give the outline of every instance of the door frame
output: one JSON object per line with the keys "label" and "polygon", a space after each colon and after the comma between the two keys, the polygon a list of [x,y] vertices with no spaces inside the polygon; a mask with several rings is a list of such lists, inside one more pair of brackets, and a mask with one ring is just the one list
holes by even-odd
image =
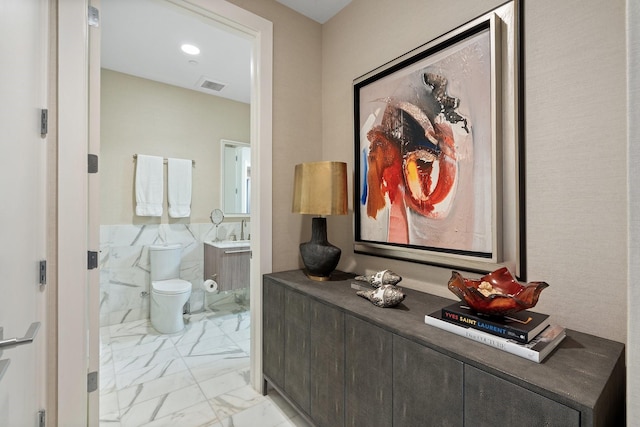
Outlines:
{"label": "door frame", "polygon": [[88,99],[87,70],[88,58],[87,45],[88,41],[87,18],[88,4],[86,0],[58,0],[58,60],[57,69],[58,91],[57,95],[58,135],[57,237],[58,294],[57,365],[57,407],[58,425],[80,426],[87,424],[87,342],[88,338],[87,305],[87,258],[88,244],[87,211]]}
{"label": "door frame", "polygon": [[48,289],[46,306],[46,349],[48,355],[46,362],[46,419],[53,425],[57,425],[58,367],[57,339],[58,307],[57,299],[58,285],[57,254],[58,237],[57,222],[57,157],[58,145],[57,122],[57,77],[58,51],[57,20],[58,0],[49,0],[48,5],[48,46],[49,52],[47,76],[48,80],[47,107],[49,111],[48,121],[47,153],[46,157],[47,167],[46,233],[47,285]]}
{"label": "door frame", "polygon": [[[99,330],[88,332],[88,287],[87,252],[89,248],[89,210],[99,208],[99,204],[89,202],[87,168],[89,125],[90,95],[96,93],[89,89],[89,43],[87,18],[88,0],[58,0],[57,105],[58,124],[57,199],[57,270],[58,291],[56,343],[51,344],[57,351],[57,396],[51,398],[57,401],[57,425],[92,425],[96,420],[88,420],[88,407],[77,403],[88,402],[87,383],[90,337],[99,334]],[[169,0],[174,3],[195,11],[245,34],[253,40],[251,115],[252,170],[259,179],[254,180],[251,198],[252,214],[252,251],[250,287],[251,311],[251,384],[257,390],[261,390],[262,384],[262,275],[272,272],[272,128],[273,32],[273,23],[224,0]]]}

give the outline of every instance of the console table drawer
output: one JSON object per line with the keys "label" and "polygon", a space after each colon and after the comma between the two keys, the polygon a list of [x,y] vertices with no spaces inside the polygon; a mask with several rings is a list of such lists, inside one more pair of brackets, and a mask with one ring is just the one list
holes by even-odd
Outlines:
{"label": "console table drawer", "polygon": [[464,364],[456,359],[444,355],[429,348],[401,337],[393,335],[393,427],[413,427],[423,425],[434,426],[463,427],[463,374]]}
{"label": "console table drawer", "polygon": [[465,425],[472,425],[478,427],[512,427],[514,420],[518,420],[519,425],[526,426],[567,427],[580,427],[580,412],[480,370],[466,364],[465,369]]}

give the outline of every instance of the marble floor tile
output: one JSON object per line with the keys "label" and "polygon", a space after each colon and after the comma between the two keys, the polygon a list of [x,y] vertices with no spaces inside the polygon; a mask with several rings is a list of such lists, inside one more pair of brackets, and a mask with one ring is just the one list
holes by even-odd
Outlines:
{"label": "marble floor tile", "polygon": [[217,427],[221,426],[213,410],[207,402],[202,402],[195,405],[173,413],[143,425],[145,427]]}
{"label": "marble floor tile", "polygon": [[188,373],[188,369],[183,360],[179,357],[178,353],[174,351],[174,357],[168,359],[161,363],[148,366],[142,366],[141,368],[124,372],[119,372],[116,368],[116,386],[118,390],[121,390],[128,387],[157,379],[162,377],[180,372]]}
{"label": "marble floor tile", "polygon": [[249,355],[248,357],[233,359],[226,359],[213,363],[200,364],[189,368],[197,382],[203,382],[238,370],[239,369],[247,368],[249,365]]}
{"label": "marble floor tile", "polygon": [[217,308],[224,308],[216,312],[209,311],[187,317],[185,329],[179,333],[168,335],[157,334],[147,318],[103,327],[100,331],[100,427],[162,427],[308,427],[304,420],[274,391],[265,397],[250,386],[250,316],[246,305],[241,301],[234,306],[230,297]]}
{"label": "marble floor tile", "polygon": [[311,426],[305,419],[300,416],[295,416],[283,422],[282,423],[277,425],[276,427],[311,427]]}
{"label": "marble floor tile", "polygon": [[175,346],[179,346],[201,341],[206,341],[219,338],[224,336],[224,332],[215,323],[205,319],[195,324],[191,324],[187,326],[182,334],[172,336],[171,339]]}
{"label": "marble floor tile", "polygon": [[[238,315],[230,318],[221,323],[220,327],[226,334],[231,336],[241,334],[248,334],[250,331],[250,319],[242,314],[238,314]],[[249,336],[247,335],[243,338],[248,340]]]}
{"label": "marble floor tile", "polygon": [[99,373],[99,388],[100,392],[105,394],[112,393],[116,391],[116,381],[115,374],[113,368],[109,369],[101,366]]}
{"label": "marble floor tile", "polygon": [[198,381],[203,381],[212,377],[220,375],[246,367],[249,362],[249,356],[240,351],[237,355],[233,354],[223,356],[187,356],[183,358],[184,362]]}
{"label": "marble floor tile", "polygon": [[171,336],[161,335],[154,331],[151,331],[147,333],[135,333],[120,335],[114,335],[110,337],[111,344],[110,345],[112,352],[122,352],[127,349],[130,350],[143,344],[147,344],[149,346],[167,341],[171,341]]}
{"label": "marble floor tile", "polygon": [[120,413],[118,399],[116,393],[101,393],[100,397],[99,408],[99,418],[100,422],[119,422],[120,417]]}
{"label": "marble floor tile", "polygon": [[231,339],[225,335],[220,336],[194,342],[177,345],[176,348],[183,357],[192,356],[211,356],[234,353],[242,352],[238,345]]}
{"label": "marble floor tile", "polygon": [[217,313],[213,313],[206,318],[218,325],[221,325],[230,320],[233,321],[237,321],[238,315],[242,316],[247,317],[248,321],[250,320],[249,312],[244,310],[240,311],[228,307],[232,306],[237,308],[237,305],[225,305],[221,306],[225,310],[221,310]]}
{"label": "marble floor tile", "polygon": [[100,329],[100,338],[101,350],[105,349],[110,350],[110,341],[111,335],[110,330],[110,326],[101,326]]}
{"label": "marble floor tile", "polygon": [[[162,338],[147,342],[143,339],[136,345],[132,345],[119,349],[113,346],[112,355],[114,362],[118,362],[123,360],[141,356],[145,356],[153,353],[157,353],[165,350],[174,348],[173,342],[167,337]],[[117,345],[117,338],[112,338],[113,345]]]}
{"label": "marble floor tile", "polygon": [[254,427],[258,426],[263,427],[274,427],[286,422],[289,420],[282,410],[266,399],[262,399],[259,403],[229,417],[231,421],[230,426],[237,427]]}
{"label": "marble floor tile", "polygon": [[245,387],[251,383],[249,378],[250,372],[250,368],[245,368],[240,370],[231,372],[214,377],[208,380],[199,382],[201,388],[207,398],[211,399],[234,390]]}
{"label": "marble floor tile", "polygon": [[109,326],[109,331],[111,336],[117,336],[132,335],[153,333],[154,331],[149,319],[142,319],[124,323],[122,323]]}
{"label": "marble floor tile", "polygon": [[197,403],[206,402],[206,398],[197,384],[182,389],[166,393],[162,395],[128,407],[121,410],[121,416],[120,421],[123,427],[135,427],[147,424],[177,412],[182,411]]}
{"label": "marble floor tile", "polygon": [[248,385],[217,396],[209,400],[209,402],[220,419],[227,418],[255,406],[265,399],[264,396],[253,389],[253,387]]}
{"label": "marble floor tile", "polygon": [[113,365],[116,372],[120,374],[128,371],[165,363],[167,361],[175,360],[180,358],[178,351],[172,344],[165,349],[155,352],[137,355],[130,355],[130,357],[119,357],[113,361]]}
{"label": "marble floor tile", "polygon": [[103,365],[105,367],[113,367],[113,363],[112,352],[110,346],[102,346],[102,347],[100,351],[100,365],[102,369]]}
{"label": "marble floor tile", "polygon": [[298,416],[298,414],[294,408],[279,394],[275,390],[271,389],[268,393],[268,395],[264,397],[271,402],[281,410],[287,417],[292,418]]}
{"label": "marble floor tile", "polygon": [[196,382],[192,375],[187,371],[183,371],[171,375],[167,375],[153,380],[147,381],[122,389],[117,392],[118,400],[120,407],[128,407],[162,395],[168,392],[172,392],[195,384]]}
{"label": "marble floor tile", "polygon": [[250,354],[251,348],[251,340],[249,339],[248,340],[240,341],[236,342],[236,344],[244,351],[248,354]]}

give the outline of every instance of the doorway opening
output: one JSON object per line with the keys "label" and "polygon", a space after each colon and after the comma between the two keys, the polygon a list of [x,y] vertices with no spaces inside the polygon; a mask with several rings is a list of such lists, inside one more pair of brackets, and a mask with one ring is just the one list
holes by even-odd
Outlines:
{"label": "doorway opening", "polygon": [[[261,304],[260,277],[271,270],[271,188],[267,183],[271,183],[271,68],[272,36],[271,23],[230,4],[208,5],[204,2],[158,1],[140,1],[118,3],[163,4],[182,17],[189,16],[218,30],[222,27],[246,41],[249,48],[250,106],[236,99],[220,101],[207,112],[204,108],[208,94],[187,95],[187,90],[170,83],[154,83],[147,78],[109,69],[102,70],[101,113],[100,123],[102,146],[117,140],[115,149],[100,150],[102,182],[108,181],[101,191],[101,203],[96,208],[103,212],[100,230],[101,272],[100,325],[102,342],[100,360],[101,380],[100,420],[113,421],[127,415],[129,423],[160,399],[181,399],[184,394],[191,406],[178,409],[196,413],[209,412],[231,416],[228,408],[215,408],[211,402],[220,395],[214,380],[222,375],[236,376],[255,392],[261,388]],[[171,130],[159,116],[161,102],[169,99],[167,110],[178,116],[182,114],[206,123],[217,113],[221,122],[240,122],[240,115],[250,118],[244,131],[226,130],[225,139],[239,139],[252,143],[251,172],[255,177],[250,198],[250,215],[230,216],[219,227],[209,222],[209,212],[218,207],[219,191],[212,190],[210,195],[192,199],[192,217],[184,219],[162,217],[150,220],[139,218],[132,214],[135,162],[132,155],[147,154],[195,160],[193,196],[198,173],[217,169],[215,158],[190,156],[187,145],[197,137]],[[149,323],[149,245],[179,242],[188,252],[182,256],[181,278],[192,282],[192,297],[188,303],[187,326],[181,334],[163,335],[154,332]],[[250,233],[251,262],[248,287],[242,291],[229,293],[231,300],[221,302],[205,289],[203,248],[210,241],[228,241]],[[174,138],[174,147],[161,143],[162,132],[151,138],[148,133],[155,127]],[[187,115],[170,94],[196,107]],[[103,0],[101,15],[104,29],[108,21],[108,2]],[[219,155],[220,137],[210,137],[209,142]],[[118,104],[117,94],[129,96],[127,105]],[[130,142],[146,139],[150,142],[138,148]],[[129,206],[124,219],[118,206]],[[136,101],[147,108],[130,109]],[[132,133],[132,141],[122,137],[125,131]],[[159,411],[153,419],[172,414]],[[161,94],[149,95],[161,85]],[[142,101],[140,91],[152,100]],[[143,120],[149,127],[141,130]],[[208,178],[209,187],[217,186]],[[120,188],[121,196],[113,196]],[[208,197],[211,204],[202,203]]]}

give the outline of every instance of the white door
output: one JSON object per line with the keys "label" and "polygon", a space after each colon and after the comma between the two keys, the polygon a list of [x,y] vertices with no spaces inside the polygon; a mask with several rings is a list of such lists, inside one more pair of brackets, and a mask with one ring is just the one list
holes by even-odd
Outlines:
{"label": "white door", "polygon": [[33,323],[41,322],[33,342],[0,347],[0,358],[4,373],[0,374],[0,425],[9,427],[38,426],[38,412],[45,407],[45,309],[46,287],[39,284],[38,264],[40,260],[44,260],[46,252],[46,138],[41,137],[39,119],[41,109],[46,107],[48,0],[1,0],[0,5],[0,52],[2,64],[0,70],[0,317],[3,339],[24,338]]}

